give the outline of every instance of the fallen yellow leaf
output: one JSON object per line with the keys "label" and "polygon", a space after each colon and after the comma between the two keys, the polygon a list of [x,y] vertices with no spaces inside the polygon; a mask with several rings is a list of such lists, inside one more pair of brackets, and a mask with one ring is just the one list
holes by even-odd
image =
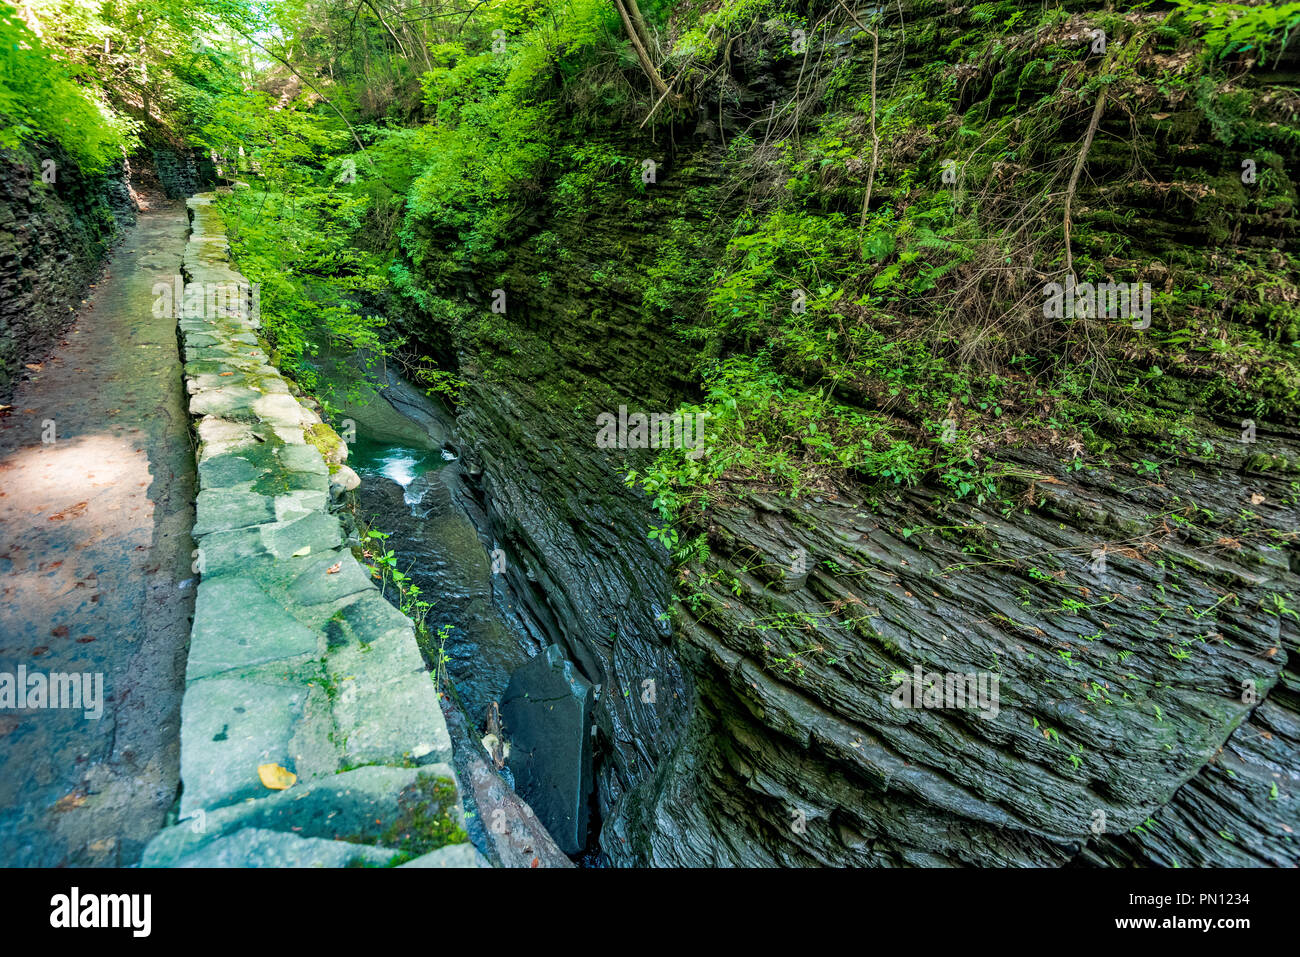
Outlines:
{"label": "fallen yellow leaf", "polygon": [[268,763],[259,765],[258,770],[259,779],[266,788],[276,790],[282,790],[287,789],[293,785],[297,779],[296,775],[278,764]]}
{"label": "fallen yellow leaf", "polygon": [[75,791],[61,797],[55,804],[53,809],[57,812],[62,812],[80,807],[86,802],[86,795]]}

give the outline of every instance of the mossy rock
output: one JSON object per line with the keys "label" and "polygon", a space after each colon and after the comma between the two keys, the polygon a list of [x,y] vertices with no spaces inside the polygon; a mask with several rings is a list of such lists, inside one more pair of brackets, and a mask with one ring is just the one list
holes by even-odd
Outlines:
{"label": "mossy rock", "polygon": [[1273,471],[1286,472],[1296,470],[1296,464],[1283,455],[1272,454],[1263,452],[1256,452],[1249,457],[1244,464],[1244,471],[1251,472]]}
{"label": "mossy rock", "polygon": [[395,848],[415,857],[447,845],[465,842],[468,838],[460,824],[456,812],[458,794],[455,782],[448,778],[422,774],[398,798],[401,815],[381,836],[383,846]]}
{"label": "mossy rock", "polygon": [[304,436],[307,442],[318,450],[329,467],[330,474],[334,474],[347,459],[348,449],[346,444],[332,427],[324,423],[318,423],[304,429]]}

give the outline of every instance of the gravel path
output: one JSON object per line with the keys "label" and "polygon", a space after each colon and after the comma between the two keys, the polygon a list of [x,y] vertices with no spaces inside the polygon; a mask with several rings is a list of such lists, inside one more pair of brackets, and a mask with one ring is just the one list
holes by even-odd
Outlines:
{"label": "gravel path", "polygon": [[[161,828],[178,790],[179,716],[194,590],[191,572],[194,466],[174,317],[153,317],[153,285],[177,276],[188,228],[183,204],[161,200],[142,212],[57,351],[17,389],[10,413],[0,419],[0,676],[39,672],[103,673],[103,714],[97,721],[80,710],[0,707],[0,866],[129,865],[138,862],[143,844]],[[53,421],[54,442],[44,442]]]}

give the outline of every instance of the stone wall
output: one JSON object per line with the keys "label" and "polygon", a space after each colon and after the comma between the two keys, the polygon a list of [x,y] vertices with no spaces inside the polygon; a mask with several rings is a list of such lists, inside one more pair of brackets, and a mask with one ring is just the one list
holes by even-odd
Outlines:
{"label": "stone wall", "polygon": [[36,146],[26,153],[0,152],[0,403],[8,400],[25,363],[38,362],[48,354],[72,320],[119,227],[134,221],[135,211],[128,194],[121,166],[99,175],[83,174],[60,150]]}
{"label": "stone wall", "polygon": [[186,150],[157,148],[150,151],[154,169],[161,187],[169,198],[179,198],[188,197],[216,183],[216,173],[215,168],[203,151],[196,149]]}
{"label": "stone wall", "polygon": [[[387,865],[408,860],[422,866],[484,866],[465,836],[462,805],[451,761],[451,745],[431,675],[424,666],[410,621],[385,600],[351,550],[343,524],[331,511],[331,465],[347,452],[314,412],[298,401],[257,343],[257,317],[229,308],[219,314],[179,319],[191,413],[197,419],[199,487],[194,537],[200,574],[182,709],[180,821],[153,840],[144,854],[144,866],[302,866]],[[213,193],[191,197],[192,234],[184,258],[185,281],[205,287],[246,282],[232,267]],[[277,766],[292,773],[288,789],[271,789],[263,775],[279,773]]]}

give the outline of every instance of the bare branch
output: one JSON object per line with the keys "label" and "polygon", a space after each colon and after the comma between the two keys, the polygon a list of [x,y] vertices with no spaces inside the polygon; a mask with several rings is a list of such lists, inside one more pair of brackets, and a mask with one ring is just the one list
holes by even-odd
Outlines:
{"label": "bare branch", "polygon": [[1099,92],[1096,104],[1079,154],[1075,164],[1067,187],[1064,206],[1064,243],[1066,259],[1066,275],[1073,274],[1073,266],[1071,244],[1072,205],[1078,182],[1105,107],[1107,96],[1107,88],[1103,87]]}

